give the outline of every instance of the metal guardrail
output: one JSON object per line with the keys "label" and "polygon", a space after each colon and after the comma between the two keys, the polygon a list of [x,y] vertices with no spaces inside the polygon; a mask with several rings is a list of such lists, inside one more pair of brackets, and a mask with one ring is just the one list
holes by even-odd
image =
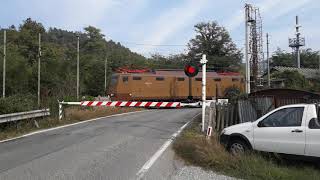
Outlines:
{"label": "metal guardrail", "polygon": [[48,116],[50,115],[50,110],[48,109],[40,109],[42,110],[38,110],[23,112],[7,114],[0,115],[0,123],[12,122],[15,121],[27,119]]}

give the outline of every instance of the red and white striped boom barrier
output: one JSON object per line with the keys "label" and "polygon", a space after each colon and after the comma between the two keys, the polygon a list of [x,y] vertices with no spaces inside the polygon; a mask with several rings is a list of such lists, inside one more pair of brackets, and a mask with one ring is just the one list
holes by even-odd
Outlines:
{"label": "red and white striped boom barrier", "polygon": [[165,108],[177,108],[181,107],[181,103],[179,102],[146,102],[128,101],[82,101],[81,104],[81,106],[99,106],[118,107],[142,107],[146,108],[150,107]]}
{"label": "red and white striped boom barrier", "polygon": [[150,108],[171,108],[190,107],[195,107],[199,106],[199,103],[191,103],[171,102],[154,102],[146,101],[142,102],[134,101],[84,101],[80,102],[59,102],[59,120],[61,120],[63,116],[63,105],[74,105],[90,107],[116,107],[131,107]]}

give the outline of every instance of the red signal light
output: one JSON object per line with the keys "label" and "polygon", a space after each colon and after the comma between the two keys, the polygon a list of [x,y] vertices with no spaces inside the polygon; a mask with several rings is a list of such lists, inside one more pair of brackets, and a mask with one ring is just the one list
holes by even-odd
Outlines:
{"label": "red signal light", "polygon": [[189,74],[190,72],[191,74],[195,72],[196,71],[194,67],[190,66],[189,66],[187,70]]}
{"label": "red signal light", "polygon": [[190,64],[186,64],[184,70],[185,74],[189,77],[193,77],[197,75],[199,70],[197,66],[195,65]]}

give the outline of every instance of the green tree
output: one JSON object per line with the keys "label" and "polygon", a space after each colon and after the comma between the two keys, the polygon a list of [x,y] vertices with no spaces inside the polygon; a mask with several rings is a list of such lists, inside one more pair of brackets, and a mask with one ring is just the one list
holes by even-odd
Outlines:
{"label": "green tree", "polygon": [[280,72],[273,74],[272,78],[277,79],[282,79],[284,80],[285,88],[293,89],[304,90],[308,90],[310,87],[309,81],[302,75],[297,71],[292,71],[286,70],[288,71]]}
{"label": "green tree", "polygon": [[[294,54],[290,53],[287,52],[278,48],[274,53],[271,58],[271,66],[279,66],[294,67],[298,66],[296,64],[296,58]],[[312,49],[306,49],[302,50],[300,55],[301,61],[301,67],[304,68],[317,68],[319,67],[318,52],[316,51],[312,51]]]}
{"label": "green tree", "polygon": [[271,63],[270,65],[274,67],[275,66],[280,66],[293,67],[295,66],[295,62],[293,61],[293,57],[292,53],[289,53],[285,51],[280,49],[279,47],[274,53],[271,58]]}
{"label": "green tree", "polygon": [[20,25],[19,30],[19,36],[17,40],[17,41],[19,48],[20,53],[26,58],[27,58],[29,64],[33,64],[36,62],[38,53],[38,35],[39,33],[44,34],[45,30],[42,24],[32,20],[31,18],[28,18]]}
{"label": "green tree", "polygon": [[207,55],[208,63],[209,67],[222,71],[227,70],[238,71],[241,63],[242,55],[240,51],[236,47],[235,43],[233,43],[231,38],[229,34],[225,28],[218,25],[217,22],[210,22],[206,23],[202,22],[194,26],[195,28],[196,34],[195,38],[191,39],[188,44],[189,50],[188,54],[191,58],[195,58],[199,54],[205,53]]}

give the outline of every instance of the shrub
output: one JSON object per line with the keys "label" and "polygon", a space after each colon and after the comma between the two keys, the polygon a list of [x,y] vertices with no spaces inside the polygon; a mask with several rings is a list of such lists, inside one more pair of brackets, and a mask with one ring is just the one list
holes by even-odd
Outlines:
{"label": "shrub", "polygon": [[20,112],[28,111],[32,110],[37,109],[37,101],[36,97],[30,94],[19,94],[15,95],[0,99],[0,114],[6,114]]}

